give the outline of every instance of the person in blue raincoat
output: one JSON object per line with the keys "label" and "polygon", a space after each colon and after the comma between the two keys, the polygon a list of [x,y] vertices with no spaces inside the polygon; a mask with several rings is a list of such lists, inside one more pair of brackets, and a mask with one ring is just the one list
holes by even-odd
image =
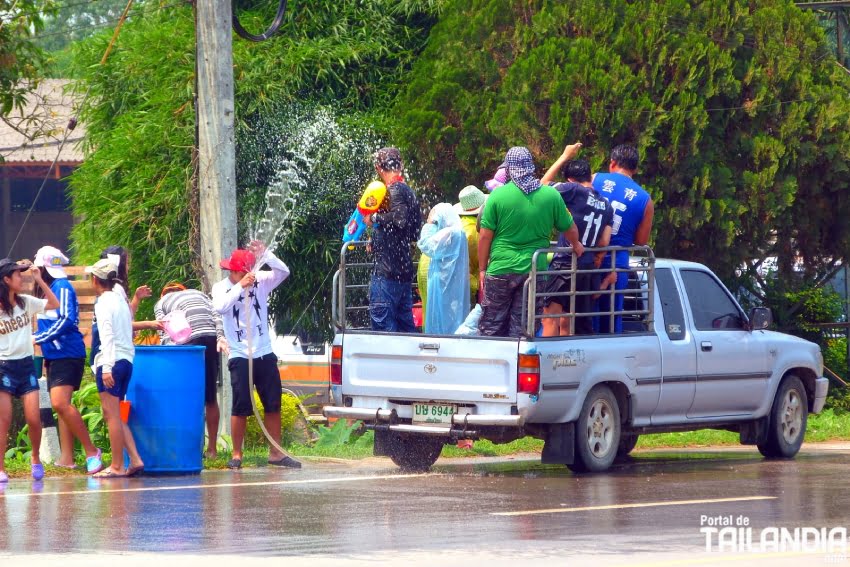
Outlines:
{"label": "person in blue raincoat", "polygon": [[422,228],[417,244],[420,250],[431,259],[427,279],[428,308],[425,315],[424,332],[431,334],[453,334],[463,322],[470,308],[469,265],[467,239],[459,216],[450,203],[440,203],[433,207],[426,223]]}

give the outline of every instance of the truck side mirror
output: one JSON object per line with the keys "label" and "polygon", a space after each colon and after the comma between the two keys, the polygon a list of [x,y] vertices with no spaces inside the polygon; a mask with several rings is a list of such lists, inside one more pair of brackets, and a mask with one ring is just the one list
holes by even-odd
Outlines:
{"label": "truck side mirror", "polygon": [[751,330],[760,330],[767,329],[773,322],[772,313],[769,308],[761,307],[756,307],[751,310],[749,316]]}

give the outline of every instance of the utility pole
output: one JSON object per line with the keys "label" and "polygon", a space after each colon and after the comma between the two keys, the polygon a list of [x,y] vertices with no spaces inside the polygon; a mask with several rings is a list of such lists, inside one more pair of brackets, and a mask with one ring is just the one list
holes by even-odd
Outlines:
{"label": "utility pole", "polygon": [[[223,278],[219,262],[237,247],[237,231],[235,165],[234,91],[231,22],[232,15],[231,0],[196,0],[195,5],[196,25],[197,125],[200,243],[204,291],[209,292],[213,284]],[[219,396],[221,415],[219,433],[230,432],[231,393],[227,364],[221,364],[222,385]]]}
{"label": "utility pole", "polygon": [[237,245],[235,163],[234,95],[231,21],[231,0],[198,0],[196,4],[196,43],[198,103],[197,107],[200,209],[200,239],[204,286],[206,291],[222,277],[219,261],[228,256]]}

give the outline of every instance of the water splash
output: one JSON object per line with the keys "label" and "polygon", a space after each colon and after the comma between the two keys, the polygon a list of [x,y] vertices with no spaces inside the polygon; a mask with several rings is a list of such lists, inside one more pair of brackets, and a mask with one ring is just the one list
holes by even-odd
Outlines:
{"label": "water splash", "polygon": [[259,124],[253,143],[252,153],[263,155],[264,163],[255,163],[247,168],[249,177],[252,173],[259,179],[265,173],[268,179],[262,214],[254,217],[245,236],[250,240],[261,240],[271,251],[285,246],[295,232],[302,229],[336,235],[359,195],[374,173],[372,166],[372,153],[381,146],[379,137],[370,129],[361,125],[345,124],[330,108],[290,105]]}

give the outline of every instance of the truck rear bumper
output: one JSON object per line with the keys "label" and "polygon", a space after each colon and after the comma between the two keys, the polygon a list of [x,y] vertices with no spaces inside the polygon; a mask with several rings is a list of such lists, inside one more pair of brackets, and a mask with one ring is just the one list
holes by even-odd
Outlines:
{"label": "truck rear bumper", "polygon": [[815,395],[812,409],[812,413],[820,413],[824,407],[828,391],[828,379],[824,377],[819,377],[816,381]]}
{"label": "truck rear bumper", "polygon": [[518,427],[523,426],[523,417],[519,415],[496,415],[459,413],[452,416],[452,422],[444,427],[425,425],[409,425],[395,424],[398,419],[396,410],[359,408],[332,406],[323,408],[323,414],[328,418],[352,419],[378,423],[389,423],[393,427],[403,427],[420,429],[425,430],[437,430],[437,434],[445,434],[449,425],[464,427],[477,426]]}

